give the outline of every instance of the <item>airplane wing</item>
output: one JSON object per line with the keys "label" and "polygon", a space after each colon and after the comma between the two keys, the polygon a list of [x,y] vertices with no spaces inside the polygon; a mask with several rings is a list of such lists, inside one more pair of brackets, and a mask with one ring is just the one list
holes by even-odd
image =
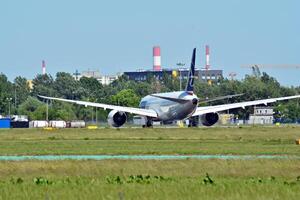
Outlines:
{"label": "airplane wing", "polygon": [[157,114],[154,110],[137,108],[120,106],[104,104],[100,103],[96,103],[83,101],[72,100],[59,98],[42,96],[38,95],[40,98],[52,100],[56,100],[65,102],[74,103],[80,105],[95,107],[103,108],[105,110],[107,109],[121,111],[119,112],[124,112],[128,113],[135,114],[143,116],[151,117],[155,118],[159,116]]}
{"label": "airplane wing", "polygon": [[215,113],[221,111],[223,111],[236,108],[244,108],[250,106],[264,104],[266,105],[270,103],[275,103],[273,102],[279,101],[291,99],[300,98],[300,95],[294,95],[296,96],[292,96],[284,97],[274,98],[259,100],[251,101],[236,103],[229,104],[219,105],[212,106],[198,107],[195,112],[192,116],[196,116],[205,114],[210,113]]}
{"label": "airplane wing", "polygon": [[243,94],[244,93],[240,94],[230,95],[217,97],[210,99],[202,99],[204,100],[200,99],[199,101],[199,105],[200,104],[216,101],[221,100],[228,99],[240,96],[244,95]]}

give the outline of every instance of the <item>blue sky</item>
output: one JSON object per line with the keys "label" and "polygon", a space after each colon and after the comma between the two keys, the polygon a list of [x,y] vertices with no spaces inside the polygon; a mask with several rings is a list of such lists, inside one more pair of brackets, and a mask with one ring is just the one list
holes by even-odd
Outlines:
{"label": "blue sky", "polygon": [[[241,65],[258,63],[267,64],[300,64],[300,1],[294,0],[251,0],[247,1],[237,0],[188,0],[182,1],[172,0],[153,0],[149,1],[135,0],[118,1],[114,0],[107,1],[95,0],[25,0],[0,0],[0,72],[5,73],[11,80],[16,76],[21,75],[32,79],[37,73],[41,73],[41,61],[45,58],[47,65],[47,71],[53,75],[60,70],[72,73],[76,70],[99,69],[102,74],[113,74],[123,71],[152,68],[152,47],[160,44],[162,53],[162,64],[166,67],[173,67],[179,62],[189,63],[193,47],[197,47],[197,66],[204,66],[205,45],[209,44],[211,48],[211,64],[213,69],[223,69],[225,77],[231,72],[236,72],[239,78],[244,77],[245,73],[250,73],[251,69],[241,68]],[[266,68],[265,71],[274,76],[283,84],[299,86],[300,69],[278,69]]]}

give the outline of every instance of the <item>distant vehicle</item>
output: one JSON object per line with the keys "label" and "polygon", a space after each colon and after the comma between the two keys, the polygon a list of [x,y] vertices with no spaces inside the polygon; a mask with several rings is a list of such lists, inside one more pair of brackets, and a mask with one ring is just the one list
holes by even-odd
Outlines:
{"label": "distant vehicle", "polygon": [[24,115],[11,115],[11,117],[10,117],[12,121],[27,122],[28,122],[28,116]]}
{"label": "distant vehicle", "polygon": [[56,128],[66,128],[66,122],[61,120],[54,120],[49,122],[49,127]]}
{"label": "distant vehicle", "polygon": [[[114,127],[120,127],[126,122],[127,118],[126,113],[132,113],[144,117],[146,122],[145,121],[147,127],[151,127],[153,125],[153,121],[161,121],[165,123],[171,122],[177,120],[182,120],[199,115],[201,121],[204,126],[212,126],[219,120],[219,116],[218,112],[236,108],[243,108],[248,106],[272,103],[277,101],[300,98],[300,95],[259,100],[228,104],[211,106],[198,107],[200,100],[193,92],[194,88],[195,63],[196,49],[194,49],[187,83],[185,91],[181,91],[165,93],[152,94],[143,98],[140,103],[139,108],[119,106],[99,103],[71,100],[52,97],[38,96],[45,99],[55,100],[73,103],[86,106],[98,107],[112,110],[108,116],[108,124]],[[210,101],[218,100],[228,98],[227,96],[209,100]]]}
{"label": "distant vehicle", "polygon": [[72,121],[68,123],[67,122],[67,127],[72,128],[85,128],[86,126],[86,125],[85,121],[79,120],[81,121]]}
{"label": "distant vehicle", "polygon": [[34,128],[43,128],[48,127],[48,122],[43,120],[32,120],[34,121],[30,121],[29,126],[29,127]]}

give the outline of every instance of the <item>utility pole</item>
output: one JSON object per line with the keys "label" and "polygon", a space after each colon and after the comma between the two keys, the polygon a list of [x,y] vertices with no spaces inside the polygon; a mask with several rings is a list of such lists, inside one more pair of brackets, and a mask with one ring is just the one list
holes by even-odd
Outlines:
{"label": "utility pole", "polygon": [[180,74],[180,79],[179,77],[180,81],[180,92],[182,89],[182,77],[181,70],[179,70]]}

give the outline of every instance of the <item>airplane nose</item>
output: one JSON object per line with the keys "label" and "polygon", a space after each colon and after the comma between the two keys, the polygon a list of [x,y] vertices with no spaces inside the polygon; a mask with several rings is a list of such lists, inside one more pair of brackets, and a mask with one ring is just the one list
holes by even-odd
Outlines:
{"label": "airplane nose", "polygon": [[192,99],[192,101],[193,105],[197,105],[198,104],[198,100],[199,99],[196,98]]}

